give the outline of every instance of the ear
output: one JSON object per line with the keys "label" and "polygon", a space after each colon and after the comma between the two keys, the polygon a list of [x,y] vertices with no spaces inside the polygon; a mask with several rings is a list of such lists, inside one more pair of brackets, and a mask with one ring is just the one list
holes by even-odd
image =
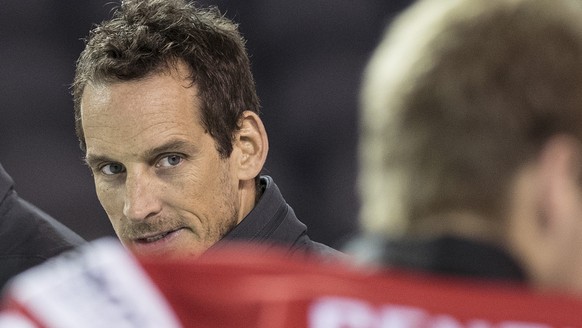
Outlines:
{"label": "ear", "polygon": [[582,163],[581,144],[576,139],[569,136],[562,135],[553,137],[544,144],[537,160],[537,180],[536,201],[537,211],[532,214],[528,223],[515,233],[528,234],[527,230],[530,230],[528,243],[522,243],[523,249],[529,250],[526,254],[526,263],[529,267],[530,275],[535,285],[540,287],[557,286],[563,287],[570,285],[575,281],[580,282],[580,275],[582,268],[582,258],[579,251],[582,246],[582,198],[581,173]]}
{"label": "ear", "polygon": [[551,138],[543,147],[539,157],[539,176],[541,184],[540,192],[542,193],[541,198],[540,209],[545,221],[539,223],[546,225],[548,229],[553,229],[565,224],[574,223],[569,221],[581,214],[576,212],[580,207],[580,197],[582,189],[580,184],[582,164],[580,150],[580,143],[575,139],[571,137],[563,135],[559,135]]}
{"label": "ear", "polygon": [[265,128],[262,121],[256,113],[249,111],[244,111],[239,121],[239,129],[236,133],[235,138],[234,147],[239,154],[236,164],[238,167],[238,177],[241,181],[254,179],[260,173],[267,158],[268,148],[268,139]]}
{"label": "ear", "polygon": [[537,286],[545,286],[556,283],[560,270],[564,270],[564,263],[573,262],[573,258],[569,252],[572,248],[578,254],[581,246],[580,242],[576,242],[582,235],[580,220],[582,213],[581,199],[582,191],[579,183],[582,164],[580,160],[580,143],[575,139],[565,135],[559,135],[551,138],[544,144],[537,157],[518,170],[511,190],[512,208],[509,220],[510,226],[508,231],[510,247],[515,256],[524,266],[532,283]]}

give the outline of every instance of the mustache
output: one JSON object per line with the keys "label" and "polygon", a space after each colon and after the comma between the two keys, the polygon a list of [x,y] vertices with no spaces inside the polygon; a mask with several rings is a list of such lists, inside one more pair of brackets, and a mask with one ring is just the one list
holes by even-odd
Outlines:
{"label": "mustache", "polygon": [[120,236],[126,239],[137,239],[155,235],[165,232],[177,230],[187,226],[186,222],[181,218],[160,217],[162,218],[154,218],[146,220],[135,221],[127,220],[122,220],[119,231]]}

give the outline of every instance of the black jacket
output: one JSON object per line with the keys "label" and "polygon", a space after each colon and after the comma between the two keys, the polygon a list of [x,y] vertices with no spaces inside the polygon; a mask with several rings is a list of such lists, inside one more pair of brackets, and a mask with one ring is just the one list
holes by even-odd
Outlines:
{"label": "black jacket", "polygon": [[19,273],[69,249],[84,243],[83,239],[68,228],[17,195],[12,178],[7,173],[0,163],[0,289],[4,286],[8,279]]}
{"label": "black jacket", "polygon": [[452,276],[469,277],[480,279],[508,281],[523,282],[525,278],[524,272],[517,262],[504,251],[492,245],[459,237],[445,236],[428,240],[385,240],[381,237],[375,236],[362,237],[351,243],[345,251],[354,256],[354,260],[366,263],[373,263],[387,267]]}
{"label": "black jacket", "polygon": [[221,248],[233,241],[241,241],[273,246],[287,250],[290,254],[294,253],[303,252],[310,254],[319,254],[325,256],[344,256],[340,252],[328,246],[311,240],[307,234],[307,228],[302,222],[297,219],[293,210],[285,201],[279,189],[270,176],[261,176],[261,184],[264,190],[258,202],[251,212],[232,230],[210,249],[213,250]]}

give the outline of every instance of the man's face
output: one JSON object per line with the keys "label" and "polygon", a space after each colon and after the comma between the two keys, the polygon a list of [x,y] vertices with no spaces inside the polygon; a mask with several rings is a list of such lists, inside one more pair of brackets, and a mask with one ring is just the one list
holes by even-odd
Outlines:
{"label": "man's face", "polygon": [[215,145],[215,141],[200,124],[200,104],[196,99],[197,88],[184,79],[185,71],[181,66],[178,71],[156,74],[141,80],[100,85],[87,85],[83,94],[81,106],[81,117],[87,148],[87,161],[93,172],[97,195],[122,243],[138,255],[173,257],[198,256],[220,239],[240,221],[240,199],[237,189],[239,184],[232,158],[221,159]]}

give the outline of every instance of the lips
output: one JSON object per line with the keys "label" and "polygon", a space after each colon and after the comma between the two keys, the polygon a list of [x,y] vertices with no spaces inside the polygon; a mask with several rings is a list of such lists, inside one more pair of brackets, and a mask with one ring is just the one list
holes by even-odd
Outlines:
{"label": "lips", "polygon": [[156,235],[149,237],[140,238],[136,239],[136,242],[139,243],[150,243],[155,242],[164,238],[176,230],[172,230],[174,231],[170,231]]}
{"label": "lips", "polygon": [[182,227],[175,229],[143,237],[133,239],[136,244],[149,244],[158,242],[170,237],[179,231],[183,229]]}

